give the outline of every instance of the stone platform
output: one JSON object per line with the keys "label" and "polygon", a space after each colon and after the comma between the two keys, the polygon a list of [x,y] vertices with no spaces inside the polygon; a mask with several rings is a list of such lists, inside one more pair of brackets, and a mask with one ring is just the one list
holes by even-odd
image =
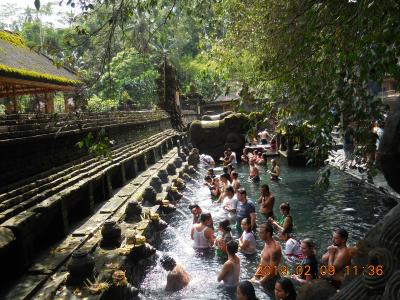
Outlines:
{"label": "stone platform", "polygon": [[[113,272],[117,269],[125,269],[131,278],[133,273],[144,273],[145,262],[139,261],[133,264],[126,263],[130,260],[121,254],[121,248],[108,249],[100,246],[101,236],[100,230],[106,220],[114,219],[121,226],[123,235],[129,230],[133,230],[138,234],[144,235],[148,241],[155,241],[157,237],[157,225],[147,217],[138,222],[124,221],[126,206],[129,201],[141,201],[143,193],[153,177],[157,175],[161,170],[168,170],[168,166],[176,159],[178,151],[175,147],[154,164],[114,193],[112,197],[101,206],[96,207],[94,214],[77,225],[66,238],[41,254],[24,275],[11,289],[5,296],[5,299],[49,299],[53,298],[62,299],[84,298],[99,299],[102,294],[93,295],[85,287],[69,286],[65,284],[68,275],[66,264],[72,253],[78,249],[88,251],[94,255],[98,272],[98,278],[105,278],[110,279]],[[160,205],[155,205],[148,207],[143,207],[143,214],[145,215],[160,211]],[[167,193],[165,192],[167,184],[163,183],[163,192],[157,194],[158,201],[165,200]],[[172,182],[174,175],[167,178]]]}

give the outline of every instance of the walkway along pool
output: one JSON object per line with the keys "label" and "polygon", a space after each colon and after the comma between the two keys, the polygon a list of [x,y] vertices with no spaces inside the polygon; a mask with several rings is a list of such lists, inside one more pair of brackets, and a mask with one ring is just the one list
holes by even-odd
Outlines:
{"label": "walkway along pool", "polygon": [[[239,177],[242,185],[247,191],[249,197],[256,206],[258,224],[265,222],[265,217],[259,213],[257,200],[259,196],[259,185],[266,182],[276,199],[274,209],[275,215],[279,215],[279,205],[283,202],[289,202],[294,221],[296,237],[300,239],[309,237],[315,240],[318,246],[317,258],[320,259],[327,246],[331,244],[332,228],[341,227],[349,231],[349,238],[348,245],[353,245],[392,208],[385,200],[385,196],[370,189],[358,181],[336,170],[332,170],[330,187],[325,192],[314,187],[318,175],[315,168],[288,167],[281,164],[282,181],[276,182],[270,182],[265,170],[260,170],[261,182],[256,184],[249,181],[248,176],[248,166],[238,166]],[[186,268],[190,275],[191,281],[188,287],[178,292],[170,294],[164,291],[167,273],[160,266],[158,257],[148,271],[146,276],[140,287],[145,299],[235,299],[234,292],[223,287],[216,279],[224,261],[217,256],[200,257],[195,255],[190,237],[190,231],[192,224],[192,217],[188,207],[190,203],[198,203],[203,210],[212,213],[216,235],[218,223],[225,217],[219,204],[212,204],[209,189],[202,185],[202,176],[198,174],[196,180],[189,183],[183,199],[177,204],[178,212],[171,217],[168,228],[162,233],[159,251],[168,253]],[[240,254],[241,262],[240,280],[250,279],[253,275],[259,262],[259,258],[263,245],[262,241],[257,239],[257,255],[252,258],[247,258]],[[271,299],[263,290],[256,288],[256,293],[260,299]],[[235,226],[232,226],[233,237],[238,238]],[[205,173],[205,169],[200,169],[200,173]],[[282,256],[281,264],[285,263]]]}

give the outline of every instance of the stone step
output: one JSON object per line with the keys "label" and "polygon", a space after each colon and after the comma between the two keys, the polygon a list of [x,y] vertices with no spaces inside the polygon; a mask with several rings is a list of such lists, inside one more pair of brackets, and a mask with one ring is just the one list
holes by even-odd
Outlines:
{"label": "stone step", "polygon": [[[31,190],[34,190],[43,184],[51,182],[52,180],[56,180],[68,174],[72,175],[77,172],[81,172],[85,168],[101,163],[101,161],[97,158],[93,158],[74,165],[66,168],[52,175],[50,172],[45,172],[43,176],[37,175],[25,181],[26,183],[19,182],[15,185],[14,184],[9,187],[9,191],[0,195],[0,203],[9,198],[10,197],[16,197],[22,193],[26,193]],[[124,146],[112,151],[112,157],[118,157],[124,154],[128,151],[134,151],[136,147],[140,147],[148,144],[148,139],[144,139],[134,143]],[[171,134],[175,131],[171,130],[167,130],[159,134],[155,135],[150,139],[158,140],[161,137],[165,135]],[[13,190],[14,185],[15,186],[17,187]]]}
{"label": "stone step", "polygon": [[[98,248],[101,238],[100,230],[105,221],[111,218],[120,221],[124,233],[127,228],[134,229],[144,235],[149,225],[149,220],[143,220],[136,224],[122,222],[124,215],[126,203],[131,199],[138,199],[145,185],[147,186],[152,176],[156,175],[161,168],[166,168],[167,164],[173,161],[177,154],[176,148],[174,148],[157,163],[143,172],[123,187],[110,199],[101,206],[97,210],[94,214],[83,221],[72,230],[65,239],[57,243],[50,249],[45,250],[40,256],[36,257],[35,261],[24,275],[5,296],[5,299],[24,299],[28,298],[43,299],[48,299],[54,297],[55,293],[64,282],[66,277],[65,266],[73,251],[79,249],[83,249],[92,252],[96,259],[96,266],[99,271],[105,272],[109,271],[107,266],[115,262],[116,257],[118,261],[123,262],[121,256],[112,254]],[[155,212],[159,209],[158,205],[143,209]],[[58,295],[63,298],[68,298],[68,293],[66,296]],[[32,226],[30,230],[36,230]]]}
{"label": "stone step", "polygon": [[128,123],[137,123],[153,121],[168,117],[163,111],[157,112],[148,111],[146,112],[133,112],[130,114],[118,114],[90,115],[86,114],[80,115],[58,115],[54,117],[56,115],[50,115],[47,117],[40,118],[34,117],[30,118],[19,116],[19,119],[11,120],[5,119],[0,119],[0,141],[13,138],[20,138],[29,136],[42,135],[48,133],[54,133],[63,130],[90,129],[104,126],[117,125]]}
{"label": "stone step", "polygon": [[27,199],[24,199],[23,195],[18,196],[2,202],[0,205],[1,219],[3,222],[23,211],[58,193],[59,197],[63,197],[62,191],[66,188],[75,184],[81,186],[90,178],[102,176],[110,169],[118,165],[119,162],[133,158],[135,154],[144,149],[149,149],[163,142],[171,137],[174,132],[170,131],[167,133],[161,133],[165,137],[160,141],[157,134],[155,138],[147,139],[147,146],[142,146],[141,150],[135,149],[130,152],[129,156],[123,155],[112,161],[106,160],[101,161],[100,164],[95,165],[91,165],[85,170],[79,170],[76,177],[68,178],[61,178],[59,185],[53,186],[50,190],[46,190],[39,194]]}

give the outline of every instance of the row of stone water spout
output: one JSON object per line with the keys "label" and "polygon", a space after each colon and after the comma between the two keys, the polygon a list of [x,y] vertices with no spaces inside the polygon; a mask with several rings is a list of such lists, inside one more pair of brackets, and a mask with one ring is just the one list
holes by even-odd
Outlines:
{"label": "row of stone water spout", "polygon": [[[159,170],[157,174],[150,179],[149,185],[144,190],[141,196],[141,199],[128,201],[125,208],[124,223],[129,229],[129,224],[139,223],[144,219],[148,219],[152,232],[160,232],[168,226],[166,222],[161,219],[159,213],[152,212],[149,207],[159,206],[157,211],[163,214],[168,214],[176,210],[174,203],[180,200],[184,196],[181,192],[186,186],[185,182],[192,181],[191,175],[195,174],[196,170],[194,166],[184,162],[187,156],[182,152],[178,151],[179,156],[175,158],[173,163],[169,163],[166,168]],[[149,257],[155,253],[156,249],[146,242],[145,236],[137,234],[133,231],[126,228],[124,237],[121,225],[115,220],[111,219],[104,222],[101,231],[101,236],[100,247],[105,250],[122,249],[126,250],[124,254],[130,259],[137,261]],[[89,252],[82,250],[76,250],[73,254],[67,266],[69,274],[67,281],[67,285],[74,286],[82,286],[85,281],[94,280],[99,273],[95,268],[95,259]],[[103,290],[101,299],[131,299],[137,296],[139,291],[128,282],[123,271],[117,269],[112,276],[112,284]],[[167,186],[165,192],[163,186],[170,182],[170,176],[177,176],[171,180],[171,184]],[[162,201],[156,195],[162,193]],[[121,248],[121,244],[125,238],[125,246]],[[178,173],[176,169],[180,169]]]}

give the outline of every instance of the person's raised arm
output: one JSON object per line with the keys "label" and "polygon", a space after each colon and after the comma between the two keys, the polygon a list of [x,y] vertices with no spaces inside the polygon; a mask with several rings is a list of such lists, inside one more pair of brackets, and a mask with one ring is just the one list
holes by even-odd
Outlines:
{"label": "person's raised arm", "polygon": [[207,228],[204,233],[206,238],[209,242],[209,245],[212,246],[214,245],[214,241],[215,239],[213,230],[211,228]]}
{"label": "person's raised arm", "polygon": [[244,241],[239,243],[239,248],[242,250],[246,250],[249,246],[249,241],[247,240],[242,240]]}

